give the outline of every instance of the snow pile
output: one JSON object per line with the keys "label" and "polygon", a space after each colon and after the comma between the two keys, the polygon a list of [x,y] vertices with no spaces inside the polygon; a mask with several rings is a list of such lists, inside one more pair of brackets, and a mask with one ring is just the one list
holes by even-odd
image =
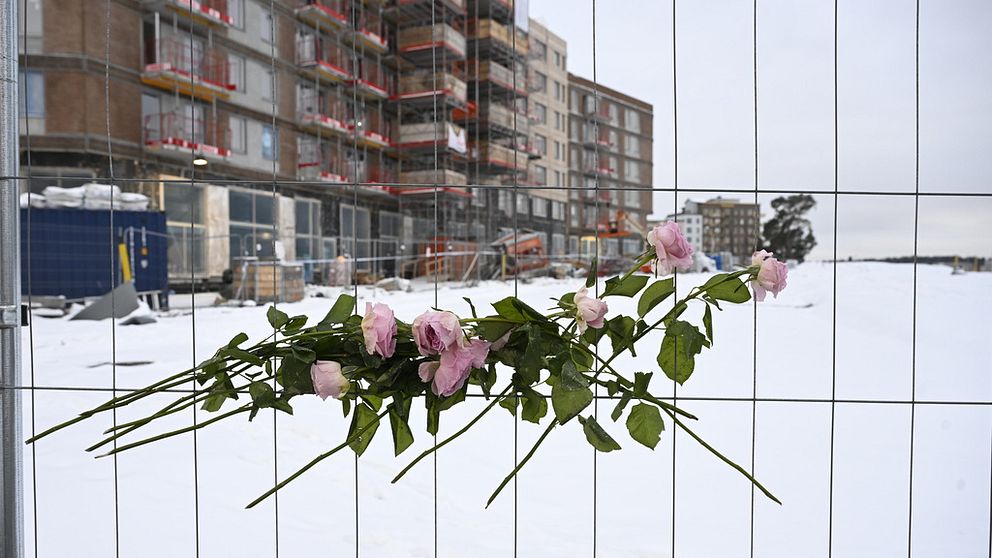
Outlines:
{"label": "snow pile", "polygon": [[[836,361],[833,350],[834,282],[831,264],[806,263],[791,270],[788,290],[757,307],[757,332],[753,305],[730,307],[714,314],[715,346],[698,359],[694,376],[678,391],[679,405],[701,417],[694,430],[731,458],[750,469],[753,389],[757,389],[755,456],[756,475],[785,503],[781,506],[754,495],[754,555],[764,557],[822,556],[827,549],[833,436],[833,556],[902,557],[908,553],[910,406],[898,403],[913,397],[913,266],[845,262],[837,266]],[[433,441],[424,431],[424,406],[413,404],[414,446],[395,459],[387,423],[383,424],[356,472],[354,455],[344,451],[323,462],[279,494],[278,545],[282,556],[352,555],[357,521],[360,555],[368,558],[433,556],[435,491],[439,556],[502,557],[512,555],[514,533],[525,556],[560,557],[589,556],[593,542],[594,500],[598,555],[606,557],[671,556],[673,437],[675,446],[675,544],[678,556],[749,556],[751,489],[746,480],[670,425],[654,453],[630,440],[622,424],[608,421],[615,402],[597,401],[601,422],[625,449],[595,457],[575,423],[556,430],[520,475],[515,491],[508,489],[485,511],[485,500],[518,458],[525,454],[544,428],[514,421],[499,407],[480,421],[472,432],[443,449],[436,460],[426,459],[394,486],[388,480]],[[152,558],[194,555],[197,507],[201,556],[274,556],[276,540],[274,500],[246,512],[244,505],[280,479],[345,439],[348,427],[337,401],[297,398],[294,415],[263,413],[251,424],[237,419],[199,432],[195,468],[192,435],[122,453],[117,463],[120,555]],[[34,319],[34,357],[25,349],[25,376],[40,386],[112,387],[140,387],[201,361],[242,329],[256,341],[270,334],[263,304],[257,308],[202,307],[140,327],[116,327],[111,346],[111,325]],[[916,406],[913,472],[913,554],[919,556],[988,556],[992,405],[942,404]],[[114,555],[114,461],[83,452],[112,421],[106,416],[81,424],[25,449],[26,540],[32,546],[36,528],[39,557]],[[952,276],[946,266],[919,266],[915,394],[919,401],[992,401],[992,363],[989,359],[992,273]],[[467,295],[485,313],[489,302],[514,294],[513,283],[485,282],[469,289],[452,285],[411,293],[361,287],[359,303],[384,301],[406,322],[434,304],[468,316]],[[108,398],[108,391],[36,390],[34,416],[26,395],[24,428],[42,430]],[[580,281],[539,279],[518,286],[520,297],[541,310]],[[615,362],[622,371],[656,371],[656,337],[646,338],[636,358],[626,354]],[[456,431],[487,404],[481,397],[472,397],[443,418],[441,437]],[[279,308],[319,320],[333,304],[333,292]],[[155,396],[117,414],[121,423],[166,405],[173,397]],[[147,435],[192,424],[191,411],[147,431]],[[657,371],[651,390],[660,396],[673,396],[671,384]],[[88,367],[115,358],[119,361],[155,361],[147,366]],[[705,276],[681,274],[678,284],[682,295]],[[632,311],[637,300],[611,297],[613,311]],[[33,524],[32,470],[37,473],[37,525]],[[832,427],[830,397],[837,396]]]}

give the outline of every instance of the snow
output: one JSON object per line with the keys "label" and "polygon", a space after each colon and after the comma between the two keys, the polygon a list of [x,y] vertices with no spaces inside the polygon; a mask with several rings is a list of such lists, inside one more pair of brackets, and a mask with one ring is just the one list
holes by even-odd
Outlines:
{"label": "snow", "polygon": [[[415,446],[395,459],[387,424],[361,459],[342,451],[278,494],[278,525],[274,498],[249,511],[243,506],[279,479],[345,438],[347,427],[337,401],[296,398],[294,416],[261,413],[252,425],[240,418],[188,435],[123,453],[116,461],[117,507],[115,511],[114,459],[95,459],[83,451],[113,419],[104,415],[25,448],[26,554],[45,557],[113,555],[119,539],[120,556],[167,557],[195,555],[198,526],[200,556],[273,556],[278,543],[280,556],[351,555],[357,540],[361,557],[433,557],[436,513],[437,556],[510,556],[516,539],[520,556],[567,557],[590,555],[595,537],[599,557],[670,556],[672,547],[673,427],[670,423],[654,453],[631,440],[622,424],[609,422],[612,401],[597,402],[601,421],[625,449],[595,456],[575,423],[556,430],[521,474],[486,511],[487,496],[513,466],[515,449],[521,458],[544,428],[514,421],[498,407],[465,436],[440,452],[436,462],[427,458],[395,486],[388,480],[432,441],[423,430],[424,408],[414,405]],[[700,417],[695,431],[747,468],[750,464],[752,410],[756,420],[755,464],[757,476],[785,503],[780,506],[754,493],[754,557],[827,556],[830,517],[831,395],[836,367],[832,542],[833,556],[906,556],[908,542],[910,463],[913,467],[912,549],[915,556],[987,556],[989,545],[992,405],[917,405],[913,460],[910,451],[910,400],[913,388],[913,268],[909,265],[843,262],[836,267],[836,366],[833,358],[834,266],[809,262],[791,271],[787,291],[757,307],[756,332],[753,305],[730,307],[714,316],[715,347],[700,357],[694,376],[678,392],[682,406]],[[113,346],[119,363],[154,361],[149,365],[116,366],[117,387],[136,388],[198,362],[242,329],[255,339],[268,334],[264,305],[252,308],[198,306],[161,315],[155,324],[128,327],[35,316],[32,330],[24,329],[25,384],[86,389],[24,391],[26,437],[105,400],[114,378]],[[951,275],[947,266],[918,267],[915,398],[976,403],[992,401],[992,330],[984,324],[992,314],[992,274]],[[675,435],[675,547],[679,557],[750,556],[752,492],[747,481],[680,432]],[[489,282],[470,288],[443,284],[437,291],[437,305],[467,315],[466,295],[480,308],[514,292],[512,283]],[[385,301],[406,321],[436,302],[434,290],[418,283],[413,294],[360,288],[358,302]],[[520,296],[539,309],[550,306],[549,298],[577,287],[576,281],[537,280],[518,286]],[[642,340],[638,357],[622,357],[621,371],[656,370],[656,336]],[[442,435],[456,430],[487,403],[472,397],[442,418]],[[310,298],[279,308],[320,318],[334,298]],[[145,404],[118,412],[121,423],[170,400],[158,395]],[[672,396],[671,386],[659,372],[651,389],[661,396]],[[701,275],[680,275],[680,292],[705,280]],[[612,310],[632,312],[634,300],[611,298]],[[193,420],[188,413],[159,426],[179,428]],[[767,400],[751,405],[752,390]]]}

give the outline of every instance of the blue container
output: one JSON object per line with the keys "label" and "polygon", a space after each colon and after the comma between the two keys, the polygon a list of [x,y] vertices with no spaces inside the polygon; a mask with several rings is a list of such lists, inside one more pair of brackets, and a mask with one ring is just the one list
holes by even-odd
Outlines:
{"label": "blue container", "polygon": [[[72,299],[105,295],[123,280],[117,243],[124,242],[132,258],[132,271],[137,292],[168,291],[167,254],[168,250],[166,221],[164,212],[136,211],[113,211],[113,227],[109,210],[33,208],[22,208],[20,227],[21,270],[22,292],[25,296],[61,296]],[[133,229],[133,243],[129,231]]]}

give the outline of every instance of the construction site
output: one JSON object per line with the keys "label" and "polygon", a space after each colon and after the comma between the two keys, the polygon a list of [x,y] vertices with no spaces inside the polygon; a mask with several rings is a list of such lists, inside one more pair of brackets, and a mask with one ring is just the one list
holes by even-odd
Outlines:
{"label": "construction site", "polygon": [[[261,2],[253,0],[165,0],[112,4],[108,13],[115,23],[106,54],[117,71],[110,75],[109,124],[103,123],[101,105],[67,90],[89,91],[104,75],[85,66],[92,47],[86,38],[104,30],[106,13],[84,5],[67,10],[47,0],[30,4],[21,65],[29,94],[40,98],[21,120],[22,167],[28,175],[24,205],[61,211],[135,211],[120,204],[123,196],[144,196],[140,211],[164,213],[161,230],[143,232],[161,236],[165,271],[153,291],[222,290],[257,299],[302,296],[303,284],[373,283],[388,278],[462,281],[581,273],[597,255],[606,273],[612,261],[643,251],[646,222],[651,212],[652,105],[568,73],[566,42],[527,14],[527,3],[510,0],[312,0]],[[262,269],[291,285],[293,294],[260,293],[244,288]],[[102,209],[85,202],[85,185],[110,186],[111,198]],[[141,274],[142,245],[126,256],[136,276]],[[54,287],[38,296],[62,296],[74,289]],[[59,235],[58,211],[44,225]]]}

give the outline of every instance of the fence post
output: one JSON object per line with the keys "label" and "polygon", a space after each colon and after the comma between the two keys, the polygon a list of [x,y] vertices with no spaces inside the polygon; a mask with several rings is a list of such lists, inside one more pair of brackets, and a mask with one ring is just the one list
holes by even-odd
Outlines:
{"label": "fence post", "polygon": [[0,211],[0,476],[0,556],[18,558],[23,557],[22,446],[20,391],[20,316],[19,191],[18,176],[18,29],[17,22],[18,2],[8,0],[0,9],[0,107],[0,178]]}

